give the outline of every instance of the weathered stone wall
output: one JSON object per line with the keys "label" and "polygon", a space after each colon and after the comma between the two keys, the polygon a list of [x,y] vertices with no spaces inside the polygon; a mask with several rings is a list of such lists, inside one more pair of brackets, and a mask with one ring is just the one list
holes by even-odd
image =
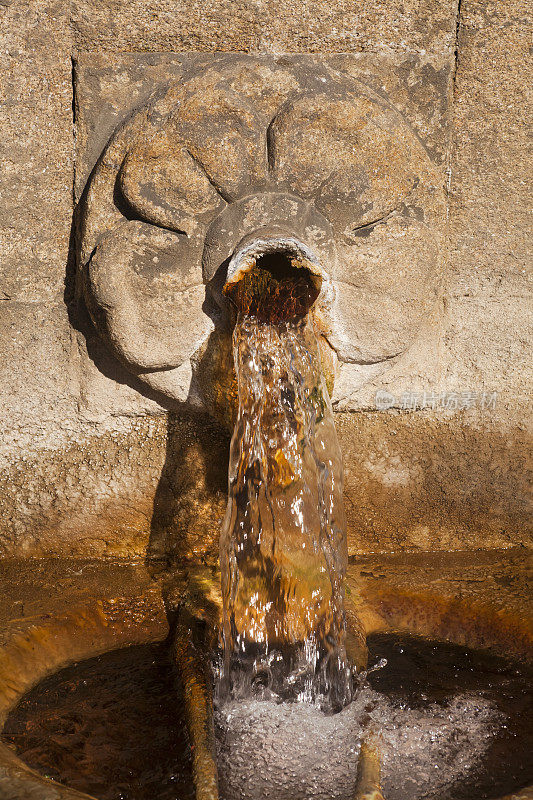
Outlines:
{"label": "weathered stone wall", "polygon": [[[346,464],[346,494],[351,551],[496,547],[532,544],[528,525],[531,305],[528,289],[528,207],[526,123],[528,116],[527,5],[519,0],[502,2],[442,0],[381,0],[377,2],[300,2],[292,4],[219,2],[206,6],[175,0],[98,3],[93,0],[0,0],[1,83],[0,138],[2,165],[0,176],[0,387],[2,418],[0,453],[0,554],[66,552],[100,555],[159,552],[174,529],[201,517],[195,548],[205,529],[215,529],[224,506],[224,471],[209,469],[205,431],[211,432],[212,459],[223,466],[228,439],[203,417],[168,409],[163,398],[148,391],[110,357],[74,300],[72,213],[94,159],[87,147],[101,148],[120,117],[113,118],[113,103],[120,91],[125,54],[207,51],[350,53],[349,63],[375,90],[387,92],[445,174],[448,199],[446,271],[441,304],[408,357],[349,398],[337,417]],[[88,84],[77,81],[76,65],[105,57],[110,79],[97,87],[101,95],[108,91],[108,108],[87,131]],[[376,410],[376,390],[383,393],[385,410]]]}

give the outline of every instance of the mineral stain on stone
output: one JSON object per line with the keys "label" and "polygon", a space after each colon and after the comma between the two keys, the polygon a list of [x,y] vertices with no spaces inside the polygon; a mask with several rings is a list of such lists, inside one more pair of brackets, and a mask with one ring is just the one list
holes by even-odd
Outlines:
{"label": "mineral stain on stone", "polygon": [[255,317],[264,322],[284,322],[303,317],[309,310],[317,298],[320,290],[316,277],[310,273],[296,255],[288,251],[275,251],[266,253],[257,258],[253,267],[236,283],[228,283],[224,289],[225,294],[241,314]]}

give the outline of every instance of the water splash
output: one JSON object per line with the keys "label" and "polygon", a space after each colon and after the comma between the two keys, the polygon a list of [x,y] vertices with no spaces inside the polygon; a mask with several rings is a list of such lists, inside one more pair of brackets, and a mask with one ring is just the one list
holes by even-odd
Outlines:
{"label": "water splash", "polygon": [[352,673],[346,657],[346,627],[343,584],[347,563],[346,531],[343,504],[342,463],[329,398],[321,372],[319,352],[312,323],[307,317],[291,322],[268,323],[251,316],[240,317],[234,331],[234,356],[239,398],[239,413],[231,444],[229,472],[229,500],[221,534],[221,559],[223,606],[223,660],[219,684],[219,699],[250,697],[254,695],[320,703],[324,710],[339,710],[352,699]]}

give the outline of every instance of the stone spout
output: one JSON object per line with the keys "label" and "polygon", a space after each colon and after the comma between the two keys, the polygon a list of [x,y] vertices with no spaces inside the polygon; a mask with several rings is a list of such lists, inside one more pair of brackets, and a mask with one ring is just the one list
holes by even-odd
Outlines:
{"label": "stone spout", "polygon": [[251,313],[268,321],[285,321],[308,314],[320,293],[323,273],[318,257],[310,246],[293,233],[278,226],[269,226],[253,232],[242,239],[235,249],[229,262],[223,292],[240,313]]}
{"label": "stone spout", "polygon": [[318,257],[311,246],[305,243],[295,234],[279,226],[266,226],[242,238],[236,248],[228,266],[226,286],[236,283],[243,277],[245,273],[254,267],[261,258],[269,255],[289,258],[295,262],[295,267],[305,268],[313,278],[319,292],[322,281],[322,270]]}

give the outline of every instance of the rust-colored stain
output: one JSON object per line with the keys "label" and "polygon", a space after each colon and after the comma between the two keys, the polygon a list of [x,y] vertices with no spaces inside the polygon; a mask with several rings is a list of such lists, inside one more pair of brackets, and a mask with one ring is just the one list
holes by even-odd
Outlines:
{"label": "rust-colored stain", "polygon": [[309,272],[298,258],[285,256],[284,254],[272,253],[259,258],[251,269],[246,272],[238,282],[226,284],[223,291],[240,313],[254,317],[266,322],[281,322],[303,317],[309,310],[318,297],[319,289]]}
{"label": "rust-colored stain", "polygon": [[440,640],[445,640],[477,649],[488,649],[502,656],[513,657],[533,663],[533,633],[530,622],[508,610],[503,610],[488,600],[473,600],[466,597],[442,596],[427,590],[414,591],[380,583],[375,586],[364,584],[360,590],[360,614],[367,633],[392,630],[404,630]]}

